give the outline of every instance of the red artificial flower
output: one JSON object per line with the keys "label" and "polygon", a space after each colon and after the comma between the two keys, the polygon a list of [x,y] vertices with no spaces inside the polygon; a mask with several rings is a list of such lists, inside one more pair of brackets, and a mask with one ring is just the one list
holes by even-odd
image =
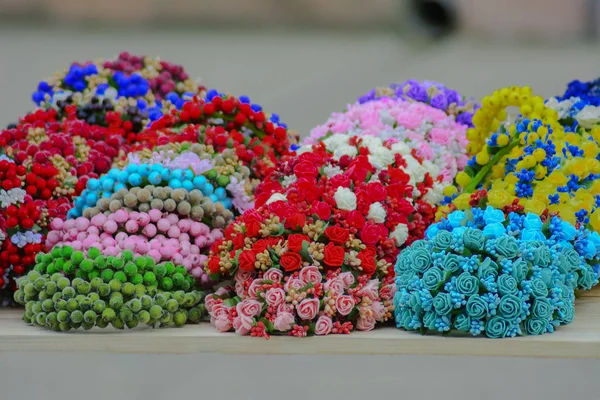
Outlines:
{"label": "red artificial flower", "polygon": [[382,225],[371,222],[367,222],[360,232],[360,237],[363,242],[367,245],[374,245],[378,243],[381,237],[381,232],[382,234],[381,227]]}
{"label": "red artificial flower", "polygon": [[335,226],[330,226],[325,229],[324,233],[330,241],[336,244],[345,244],[349,240],[350,236],[348,229],[343,228]]}
{"label": "red artificial flower", "polygon": [[290,250],[294,252],[299,252],[301,251],[303,246],[303,242],[305,241],[310,243],[311,239],[307,236],[302,234],[292,234],[287,237],[288,242],[287,245],[289,250]]}
{"label": "red artificial flower", "polygon": [[340,175],[336,175],[329,179],[329,183],[330,183],[333,189],[337,189],[339,187],[346,187],[346,188],[350,187],[350,185],[351,181],[349,177],[343,174],[338,174]]}
{"label": "red artificial flower", "polygon": [[313,162],[306,161],[302,161],[295,165],[293,170],[295,175],[299,178],[302,177],[316,177],[319,173],[318,169]]}
{"label": "red artificial flower", "polygon": [[354,211],[351,211],[347,214],[346,219],[350,226],[360,230],[365,226],[366,220],[364,216],[358,211],[356,210],[352,210]]}
{"label": "red artificial flower", "polygon": [[219,256],[213,256],[208,263],[208,266],[210,274],[216,274],[220,272],[220,267],[219,262],[220,264],[220,260]]}
{"label": "red artificial flower", "polygon": [[301,228],[306,224],[306,216],[301,213],[297,212],[285,218],[285,225],[284,223],[285,228],[292,230],[302,229]]}
{"label": "red artificial flower", "polygon": [[239,233],[235,235],[232,241],[234,245],[235,248],[243,248],[245,244],[245,237],[243,234],[239,234]]}
{"label": "red artificial flower", "polygon": [[372,202],[382,202],[386,199],[388,194],[385,186],[379,182],[373,182],[366,185],[366,190],[369,197]]}
{"label": "red artificial flower", "polygon": [[243,250],[239,255],[238,259],[238,263],[240,270],[248,272],[254,272],[255,269],[256,255],[253,250]]}
{"label": "red artificial flower", "polygon": [[367,249],[362,251],[358,254],[358,258],[361,262],[361,266],[363,270],[363,274],[368,276],[372,276],[375,272],[377,268],[375,261],[375,254]]}
{"label": "red artificial flower", "polygon": [[315,203],[312,206],[312,212],[317,215],[320,219],[325,221],[329,220],[329,219],[331,215],[331,208],[327,203],[320,201]]}
{"label": "red artificial flower", "polygon": [[262,240],[259,240],[252,245],[252,250],[256,253],[261,253],[267,249],[269,247],[270,243],[269,241],[265,239],[260,239]]}
{"label": "red artificial flower", "polygon": [[300,269],[302,264],[302,258],[299,254],[291,252],[287,252],[282,255],[280,260],[280,264],[283,269],[287,272],[291,272],[296,271]]}
{"label": "red artificial flower", "polygon": [[324,250],[324,262],[327,266],[332,267],[338,267],[342,265],[345,259],[345,251],[343,247],[337,246],[333,243],[329,243]]}
{"label": "red artificial flower", "polygon": [[323,189],[317,186],[314,179],[305,178],[301,178],[294,184],[298,192],[298,196],[299,200],[304,200],[308,202],[313,202],[318,200],[322,197]]}

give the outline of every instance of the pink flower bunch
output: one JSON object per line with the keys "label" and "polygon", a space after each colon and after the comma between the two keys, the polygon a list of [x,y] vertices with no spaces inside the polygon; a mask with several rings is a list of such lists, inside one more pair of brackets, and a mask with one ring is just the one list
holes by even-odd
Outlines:
{"label": "pink flower bunch", "polygon": [[208,284],[210,280],[203,270],[207,257],[204,253],[214,242],[222,237],[222,230],[218,229],[211,230],[206,224],[187,218],[182,218],[174,213],[164,213],[154,208],[146,212],[128,211],[123,208],[111,214],[96,214],[90,219],[83,217],[68,220],[54,219],[51,224],[52,229],[48,234],[46,244],[49,249],[57,245],[67,245],[76,250],[86,250],[95,246],[106,256],[117,256],[126,250],[134,251],[135,255],[146,255],[151,257],[157,262],[170,261],[183,266],[202,283]]}
{"label": "pink flower bunch", "polygon": [[240,335],[248,335],[268,338],[272,334],[284,334],[300,337],[311,335],[346,334],[355,329],[363,331],[372,330],[377,323],[385,321],[392,317],[393,309],[394,285],[386,285],[382,288],[379,279],[370,279],[365,275],[356,277],[350,272],[343,272],[339,269],[327,271],[325,277],[317,266],[305,266],[292,274],[285,274],[280,269],[272,268],[257,275],[243,270],[238,270],[234,276],[235,288],[221,288],[212,295],[208,295],[205,301],[212,325],[220,332],[234,331]]}
{"label": "pink flower bunch", "polygon": [[382,99],[362,104],[357,103],[349,106],[345,112],[332,114],[326,123],[313,129],[309,137],[305,140],[305,144],[313,145],[333,134],[342,133],[352,136],[376,136],[389,143],[403,143],[418,157],[432,162],[439,167],[445,177],[452,179],[456,173],[464,168],[468,159],[466,152],[466,126],[458,123],[443,111],[421,102],[408,102],[397,99],[383,98]]}

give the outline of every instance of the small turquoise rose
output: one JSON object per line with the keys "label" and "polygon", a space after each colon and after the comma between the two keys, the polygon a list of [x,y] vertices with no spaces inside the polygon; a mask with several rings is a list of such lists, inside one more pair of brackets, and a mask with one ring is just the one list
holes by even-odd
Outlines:
{"label": "small turquoise rose", "polygon": [[547,298],[537,298],[533,301],[532,314],[533,318],[536,318],[545,320],[549,320],[554,312],[554,308],[550,302]]}
{"label": "small turquoise rose", "polygon": [[411,260],[412,248],[405,248],[401,253],[398,258],[395,266],[395,270],[396,274],[400,274],[406,271],[412,271],[411,264],[410,265]]}
{"label": "small turquoise rose", "polygon": [[568,259],[564,254],[559,254],[557,258],[555,263],[559,272],[560,273],[564,275],[570,272],[571,268],[571,264]]}
{"label": "small turquoise rose", "polygon": [[471,318],[465,314],[460,314],[455,318],[454,325],[455,329],[462,332],[469,332],[471,328]]}
{"label": "small turquoise rose", "polygon": [[526,332],[531,335],[540,335],[546,333],[548,324],[548,321],[546,320],[534,318],[529,318],[525,321],[524,325]]}
{"label": "small turquoise rose", "polygon": [[479,266],[478,271],[478,277],[481,279],[488,278],[491,274],[495,279],[498,275],[499,267],[497,263],[487,256]]}
{"label": "small turquoise rose", "polygon": [[441,316],[443,316],[448,314],[452,311],[453,307],[451,295],[447,293],[438,293],[434,299],[433,305],[435,312]]}
{"label": "small turquoise rose", "polygon": [[549,292],[548,289],[547,285],[539,278],[535,278],[530,281],[533,296],[537,298],[545,298],[547,297]]}
{"label": "small turquoise rose", "polygon": [[482,319],[488,314],[489,310],[488,303],[484,300],[477,294],[475,294],[468,299],[466,307],[466,311],[468,316],[473,319]]}
{"label": "small turquoise rose", "polygon": [[462,258],[459,256],[455,254],[450,253],[446,255],[445,255],[443,260],[443,264],[442,265],[444,270],[447,271],[454,273],[462,268]]}
{"label": "small turquoise rose", "polygon": [[513,237],[508,235],[504,235],[496,240],[496,250],[498,253],[500,255],[510,259],[514,258],[518,252],[518,245],[517,240]]}
{"label": "small turquoise rose", "polygon": [[596,247],[592,241],[588,240],[588,242],[584,250],[586,259],[592,259],[596,256],[597,252]]}
{"label": "small turquoise rose", "polygon": [[411,248],[415,249],[422,248],[427,248],[428,246],[428,242],[425,240],[417,240],[411,244]]}
{"label": "small turquoise rose", "polygon": [[437,316],[435,312],[426,312],[423,320],[423,324],[427,329],[432,330],[436,330],[435,323]]}
{"label": "small turquoise rose", "polygon": [[412,249],[410,256],[410,264],[412,269],[417,273],[424,273],[427,269],[431,267],[432,263],[432,258],[429,252],[424,248],[418,248],[416,249]]}
{"label": "small turquoise rose", "polygon": [[491,338],[501,338],[506,337],[509,327],[509,322],[502,317],[497,315],[488,320],[485,326],[486,335]]}
{"label": "small turquoise rose", "polygon": [[452,233],[455,238],[460,239],[463,237],[463,234],[468,228],[461,226],[462,227],[454,228],[452,231]]}
{"label": "small turquoise rose", "polygon": [[503,211],[494,208],[490,206],[488,206],[485,211],[483,215],[483,218],[486,224],[503,223],[505,220],[505,216]]}
{"label": "small turquoise rose", "polygon": [[536,265],[544,267],[550,265],[551,261],[551,254],[550,249],[546,246],[542,246],[540,247],[539,247],[533,252],[534,262]]}
{"label": "small turquoise rose", "polygon": [[436,267],[433,267],[424,272],[421,282],[423,286],[426,290],[432,291],[436,291],[440,285],[444,282],[445,274],[441,269]]}
{"label": "small turquoise rose", "polygon": [[529,229],[523,229],[521,232],[521,239],[524,241],[534,241],[545,240],[545,236],[544,235],[541,231],[537,230]]}
{"label": "small turquoise rose", "polygon": [[494,238],[498,238],[506,234],[506,230],[505,226],[501,223],[492,223],[486,225],[483,230],[483,234],[487,237]]}
{"label": "small turquoise rose", "polygon": [[457,228],[462,225],[462,221],[464,220],[466,216],[464,212],[462,211],[454,211],[447,216],[447,219],[449,223],[453,228]]}
{"label": "small turquoise rose", "polygon": [[518,292],[518,284],[516,279],[511,275],[505,274],[501,274],[498,278],[497,282],[498,290],[501,296],[512,295],[516,295]]}
{"label": "small turquoise rose", "polygon": [[561,224],[562,231],[563,237],[564,239],[569,241],[575,239],[577,232],[576,228],[568,222],[566,221],[562,221]]}
{"label": "small turquoise rose", "polygon": [[505,295],[501,297],[500,302],[498,306],[498,310],[499,314],[510,320],[517,318],[521,314],[522,310],[522,302],[520,298],[514,295]]}
{"label": "small turquoise rose", "polygon": [[583,267],[580,271],[577,282],[577,286],[579,289],[588,290],[592,289],[598,282],[598,278],[590,268]]}
{"label": "small turquoise rose", "polygon": [[527,278],[527,277],[529,273],[529,266],[527,262],[521,258],[517,258],[519,259],[513,261],[511,275],[519,282]]}
{"label": "small turquoise rose", "polygon": [[573,302],[565,300],[563,300],[562,304],[558,308],[559,321],[563,324],[569,324],[573,321],[575,313],[575,308]]}
{"label": "small turquoise rose", "polygon": [[458,292],[468,297],[478,293],[479,289],[479,280],[474,276],[467,272],[463,272],[456,280],[456,285]]}
{"label": "small turquoise rose", "polygon": [[579,265],[581,261],[580,255],[577,252],[577,251],[571,248],[567,248],[562,250],[561,253],[565,258],[569,266],[572,266]]}
{"label": "small turquoise rose", "polygon": [[444,250],[448,249],[453,243],[454,243],[455,239],[451,232],[445,231],[441,231],[433,238],[432,243],[435,249]]}
{"label": "small turquoise rose", "polygon": [[483,233],[479,229],[467,228],[463,233],[463,240],[466,247],[471,250],[476,251],[480,251],[484,249],[486,239]]}
{"label": "small turquoise rose", "polygon": [[596,254],[600,253],[600,235],[596,232],[592,232],[588,237],[589,242],[593,244],[595,246]]}
{"label": "small turquoise rose", "polygon": [[425,237],[430,240],[434,238],[440,230],[439,225],[439,224],[435,223],[437,224],[433,224],[428,227],[425,233]]}
{"label": "small turquoise rose", "polygon": [[543,226],[543,224],[539,216],[535,214],[529,213],[528,213],[525,218],[523,224],[526,229],[537,231],[541,231]]}
{"label": "small turquoise rose", "polygon": [[422,310],[422,303],[421,298],[418,292],[413,292],[411,297],[408,303],[408,305],[413,311],[418,312]]}

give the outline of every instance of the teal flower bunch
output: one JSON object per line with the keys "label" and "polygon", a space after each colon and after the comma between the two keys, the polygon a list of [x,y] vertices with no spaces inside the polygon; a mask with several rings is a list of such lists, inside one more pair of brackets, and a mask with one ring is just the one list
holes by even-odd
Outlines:
{"label": "teal flower bunch", "polygon": [[419,240],[400,254],[395,267],[397,291],[394,299],[396,324],[400,328],[419,331],[423,334],[431,331],[444,333],[457,331],[494,338],[512,337],[525,334],[536,335],[552,332],[559,326],[570,324],[574,317],[575,290],[580,289],[588,290],[598,283],[597,263],[598,253],[590,254],[592,245],[566,240],[564,232],[566,226],[556,217],[548,218],[544,224],[538,216],[512,213],[507,216],[501,211],[489,207],[485,210],[476,209],[452,213],[445,219],[430,227],[424,240]]}
{"label": "teal flower bunch", "polygon": [[25,306],[23,320],[29,324],[63,332],[79,329],[105,328],[111,325],[117,329],[133,328],[143,324],[152,327],[182,326],[187,323],[198,323],[206,313],[204,305],[204,293],[195,289],[195,279],[182,267],[176,267],[171,262],[155,264],[151,257],[143,256],[134,257],[133,252],[125,252],[119,257],[105,257],[94,247],[85,254],[68,246],[54,248],[50,254],[38,254],[36,268],[18,281],[18,289],[14,295],[15,302]]}

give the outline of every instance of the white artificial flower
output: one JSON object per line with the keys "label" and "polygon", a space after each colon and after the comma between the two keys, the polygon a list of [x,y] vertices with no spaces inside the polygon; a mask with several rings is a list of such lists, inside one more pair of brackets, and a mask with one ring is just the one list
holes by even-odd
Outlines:
{"label": "white artificial flower", "polygon": [[369,150],[383,147],[383,143],[382,139],[376,136],[368,135],[361,137],[361,146],[368,148]]}
{"label": "white artificial flower", "polygon": [[381,146],[382,147],[376,147],[370,151],[369,160],[375,167],[379,169],[383,169],[390,165],[394,163],[395,159],[393,152],[385,147]]}
{"label": "white artificial flower", "polygon": [[384,223],[385,221],[386,215],[387,215],[385,210],[380,202],[376,202],[371,204],[368,214],[368,218],[372,220],[377,223]]}
{"label": "white artificial flower", "polygon": [[427,172],[420,162],[418,162],[415,158],[410,155],[406,155],[403,157],[406,162],[407,166],[405,171],[410,177],[409,184],[416,187],[416,185],[424,180],[425,174]]}
{"label": "white artificial flower", "polygon": [[600,107],[588,105],[581,110],[579,112],[575,117],[579,124],[586,129],[592,129],[596,124],[600,123]]}
{"label": "white artificial flower", "polygon": [[446,183],[434,182],[433,187],[427,192],[423,198],[424,201],[431,205],[439,205],[442,200],[443,200],[444,196],[443,191],[445,187],[449,186],[449,183],[445,182]]}
{"label": "white artificial flower", "polygon": [[327,149],[332,152],[341,147],[347,145],[350,137],[348,135],[339,133],[331,136],[324,140],[323,141],[324,144]]}
{"label": "white artificial flower", "polygon": [[114,88],[110,87],[106,89],[106,90],[104,93],[104,98],[112,99],[113,100],[117,99],[118,95],[118,91]]}
{"label": "white artificial flower", "polygon": [[572,98],[564,100],[559,102],[556,98],[553,97],[546,101],[546,106],[554,110],[558,113],[559,119],[562,119],[568,117],[573,104],[574,104],[580,100],[579,98]]}
{"label": "white artificial flower", "polygon": [[0,189],[0,206],[5,208],[11,205],[17,204],[23,202],[26,194],[25,190],[19,188],[15,188],[8,191],[3,190],[5,189]]}
{"label": "white artificial flower", "polygon": [[358,150],[353,146],[345,145],[336,149],[333,153],[334,159],[338,160],[345,155],[352,157],[356,156],[358,154]]}
{"label": "white artificial flower", "polygon": [[395,242],[397,247],[399,247],[403,244],[405,243],[408,238],[408,226],[405,224],[400,223],[396,227],[392,233],[390,234],[390,238],[392,238]]}
{"label": "white artificial flower", "polygon": [[391,116],[388,109],[382,109],[379,114],[380,120],[384,124],[393,126],[396,122],[395,118]]}
{"label": "white artificial flower", "polygon": [[285,176],[282,181],[281,183],[283,187],[287,187],[291,185],[297,181],[297,177],[295,175],[291,175],[289,176]]}
{"label": "white artificial flower", "polygon": [[307,152],[311,152],[312,150],[312,145],[305,145],[296,150],[297,155],[299,155]]}
{"label": "white artificial flower", "polygon": [[266,204],[270,204],[277,201],[287,201],[287,199],[285,195],[280,193],[275,193],[271,195],[271,197],[267,200]]}
{"label": "white artificial flower", "polygon": [[409,146],[402,142],[397,142],[391,145],[391,151],[395,154],[407,155],[411,153],[411,148],[410,150]]}
{"label": "white artificial flower", "polygon": [[349,211],[355,210],[357,206],[357,200],[356,196],[350,189],[342,187],[338,187],[334,195],[334,198],[339,209]]}
{"label": "white artificial flower", "polygon": [[342,172],[341,168],[338,166],[332,166],[328,165],[324,167],[324,174],[328,177],[326,178],[331,178],[334,176],[341,174]]}

